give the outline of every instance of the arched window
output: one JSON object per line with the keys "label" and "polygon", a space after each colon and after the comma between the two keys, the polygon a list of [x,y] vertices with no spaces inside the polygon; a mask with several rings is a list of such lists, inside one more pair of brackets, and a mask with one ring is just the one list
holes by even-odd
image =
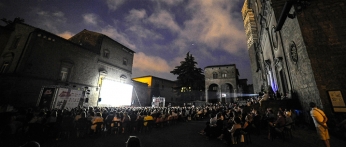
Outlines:
{"label": "arched window", "polygon": [[227,78],[227,73],[225,72],[221,74],[222,79],[223,78]]}
{"label": "arched window", "polygon": [[213,79],[217,79],[218,77],[218,73],[214,72],[213,75]]}

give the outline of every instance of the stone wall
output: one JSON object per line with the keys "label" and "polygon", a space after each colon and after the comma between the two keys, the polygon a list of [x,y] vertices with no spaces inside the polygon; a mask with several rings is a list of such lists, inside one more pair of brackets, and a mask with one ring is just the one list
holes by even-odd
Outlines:
{"label": "stone wall", "polygon": [[[345,67],[346,59],[346,23],[345,19],[346,11],[346,2],[339,0],[331,0],[327,1],[323,0],[310,1],[311,4],[301,11],[298,15],[299,23],[306,47],[306,51],[308,54],[313,72],[314,77],[318,90],[316,94],[320,96],[320,102],[318,102],[319,106],[323,108],[328,114],[332,113],[331,102],[327,93],[328,90],[340,90],[344,95],[344,100],[345,102],[346,86],[346,65]],[[309,83],[303,86],[309,87]],[[316,91],[310,91],[314,93]]]}

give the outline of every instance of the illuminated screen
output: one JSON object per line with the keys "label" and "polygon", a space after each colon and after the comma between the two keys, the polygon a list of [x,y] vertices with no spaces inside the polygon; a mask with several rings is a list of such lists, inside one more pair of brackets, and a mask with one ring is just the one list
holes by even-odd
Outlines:
{"label": "illuminated screen", "polygon": [[100,92],[100,94],[101,102],[98,103],[100,107],[101,106],[110,106],[114,107],[119,106],[129,106],[131,105],[132,93],[133,86],[128,84],[121,83],[110,80],[104,79],[102,82],[102,86]]}

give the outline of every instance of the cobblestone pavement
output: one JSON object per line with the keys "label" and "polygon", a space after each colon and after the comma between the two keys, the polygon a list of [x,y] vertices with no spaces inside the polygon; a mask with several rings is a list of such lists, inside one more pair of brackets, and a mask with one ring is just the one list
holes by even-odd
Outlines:
{"label": "cobblestone pavement", "polygon": [[[234,146],[259,147],[277,146],[284,147],[324,147],[323,142],[319,140],[314,130],[305,129],[297,128],[293,131],[293,138],[287,139],[284,141],[281,139],[270,140],[266,139],[266,132],[262,131],[261,135],[251,135],[252,144],[241,143],[236,145],[225,145],[222,141],[215,139],[206,140],[205,136],[199,134],[198,132],[204,128],[206,120],[201,121],[179,122],[179,123],[170,125],[163,128],[155,128],[150,132],[135,133],[131,134],[126,134],[99,136],[88,136],[84,138],[77,138],[63,139],[58,141],[54,140],[45,140],[44,143],[41,143],[41,147],[124,147],[126,146],[125,142],[129,136],[135,136],[139,137],[141,141],[142,147],[213,147],[217,146],[220,147]],[[336,138],[332,136],[331,141],[331,147],[341,147],[346,146],[346,141]]]}

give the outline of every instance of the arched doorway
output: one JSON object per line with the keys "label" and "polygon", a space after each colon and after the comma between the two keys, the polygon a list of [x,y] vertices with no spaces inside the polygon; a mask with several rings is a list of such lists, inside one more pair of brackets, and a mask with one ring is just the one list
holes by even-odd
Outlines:
{"label": "arched doorway", "polygon": [[217,103],[219,100],[218,101],[219,97],[218,91],[219,87],[217,84],[211,84],[210,86],[209,84],[208,91],[208,102],[211,103]]}
{"label": "arched doorway", "polygon": [[235,102],[234,89],[232,85],[227,83],[226,83],[222,85],[221,86],[221,102],[224,103],[233,103]]}

